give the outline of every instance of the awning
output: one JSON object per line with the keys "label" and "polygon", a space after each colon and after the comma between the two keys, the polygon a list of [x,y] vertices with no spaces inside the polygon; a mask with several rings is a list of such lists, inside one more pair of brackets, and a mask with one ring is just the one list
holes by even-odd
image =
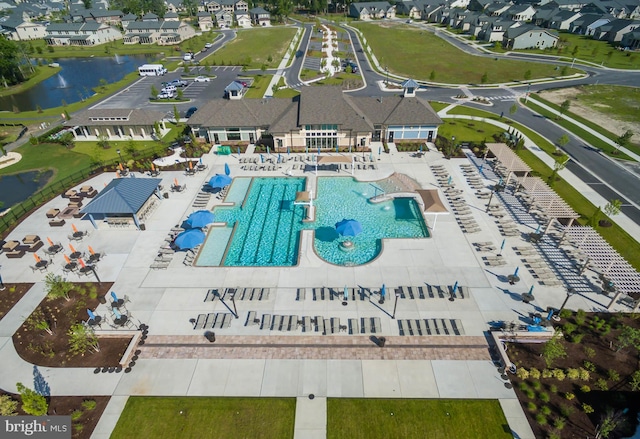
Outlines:
{"label": "awning", "polygon": [[448,211],[442,202],[439,196],[437,189],[429,189],[425,190],[415,190],[421,198],[423,203],[423,209],[425,213],[448,213]]}

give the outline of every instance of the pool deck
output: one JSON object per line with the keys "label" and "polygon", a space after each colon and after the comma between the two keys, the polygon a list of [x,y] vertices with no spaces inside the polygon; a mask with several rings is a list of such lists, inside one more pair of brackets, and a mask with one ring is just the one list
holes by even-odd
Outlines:
{"label": "pool deck", "polygon": [[[167,269],[150,269],[170,230],[197,208],[191,206],[202,185],[228,162],[232,176],[283,176],[287,165],[276,171],[242,171],[237,156],[206,155],[203,159],[209,168],[190,177],[178,172],[161,172],[162,184],[168,188],[176,177],[187,189],[163,199],[145,223],[146,231],[101,226],[95,231],[88,220],[67,220],[66,226],[51,228],[44,212],[67,204],[57,196],[16,227],[7,240],[19,240],[33,233],[68,247],[72,224],[91,233],[73,246],[86,253],[88,246],[107,255],[96,265],[101,281],[114,282],[113,291],[131,298],[126,307],[135,318],[149,326],[149,336],[131,373],[94,373],[94,369],[39,368],[54,395],[113,395],[93,437],[108,438],[129,395],[297,396],[296,438],[325,437],[324,402],[327,397],[448,398],[499,398],[513,432],[521,438],[534,437],[512,389],[507,389],[488,353],[486,334],[489,321],[521,321],[532,312],[545,312],[547,307],[559,307],[565,298],[566,285],[540,285],[512,247],[530,245],[522,237],[536,228],[529,224],[517,224],[520,235],[503,237],[493,216],[485,212],[486,201],[475,197],[460,168],[468,159],[445,160],[440,153],[428,152],[420,158],[397,152],[376,157],[377,170],[355,171],[355,177],[372,182],[398,172],[412,177],[424,188],[441,188],[429,166],[443,165],[462,192],[480,231],[464,234],[453,213],[439,216],[431,238],[385,240],[381,256],[366,265],[351,267],[334,266],[322,261],[313,251],[312,231],[302,232],[300,265],[293,267],[194,267],[183,264],[184,252],[174,255]],[[45,295],[44,272],[32,271],[33,257],[27,253],[21,260],[0,256],[4,282],[33,282],[37,283],[0,323],[0,388],[13,392],[17,382],[32,383],[32,367],[17,356],[10,337]],[[350,319],[377,318],[381,326],[375,334],[350,334],[343,330],[327,336],[318,332],[282,331],[247,322],[250,310],[258,315],[336,318],[344,325]],[[226,328],[214,329],[218,340],[210,344],[203,336],[204,330],[193,330],[198,314],[233,312],[230,300],[204,301],[209,288],[270,288],[267,300],[236,300],[238,315]],[[400,298],[393,320],[395,286],[452,285],[456,282],[467,289],[471,296],[450,301],[445,298]],[[400,336],[398,321],[408,319],[459,320],[465,335]],[[342,304],[342,297],[312,300],[313,287],[366,287],[371,294]],[[605,309],[611,299],[587,288],[572,296],[567,307],[592,311]],[[474,242],[492,242],[498,249],[503,239],[507,239],[502,255],[505,265],[486,266],[482,257],[495,256],[498,251],[480,252],[474,248]],[[116,175],[102,174],[85,183],[99,190]],[[63,252],[54,256],[50,272],[62,275]],[[534,302],[525,304],[520,297],[534,285]],[[519,267],[520,282],[510,285],[505,278]],[[372,337],[386,336],[388,344],[382,349],[372,342]],[[383,283],[388,289],[386,302],[379,304],[379,290]],[[69,273],[69,281],[94,281],[93,275],[80,277]],[[319,171],[319,175],[350,175],[350,171]],[[299,287],[307,290],[304,300],[295,300]],[[584,281],[595,283],[595,275],[587,270]],[[110,312],[105,304],[95,311],[102,316]],[[292,175],[313,177],[315,173],[298,171]],[[207,208],[223,202],[213,197]],[[626,306],[615,303],[612,309],[629,310]],[[433,216],[426,216],[429,226],[433,227]],[[311,392],[319,398],[307,400]]]}

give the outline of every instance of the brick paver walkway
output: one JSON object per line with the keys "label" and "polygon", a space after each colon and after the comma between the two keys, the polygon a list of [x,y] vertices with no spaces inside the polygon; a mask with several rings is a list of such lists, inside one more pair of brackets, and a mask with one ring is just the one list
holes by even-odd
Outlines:
{"label": "brick paver walkway", "polygon": [[436,336],[400,337],[386,337],[386,346],[380,349],[369,336],[232,336],[218,335],[215,343],[211,343],[201,336],[149,336],[144,344],[139,347],[141,351],[140,358],[187,358],[210,359],[347,359],[423,360],[490,360],[486,338],[479,336],[440,337]]}

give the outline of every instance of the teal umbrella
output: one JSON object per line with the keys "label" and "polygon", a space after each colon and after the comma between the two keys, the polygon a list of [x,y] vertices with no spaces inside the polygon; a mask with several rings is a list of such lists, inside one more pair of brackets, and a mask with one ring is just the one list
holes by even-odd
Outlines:
{"label": "teal umbrella", "polygon": [[186,227],[191,229],[196,228],[201,228],[206,226],[214,222],[214,216],[212,212],[207,210],[201,210],[191,213],[188,218],[183,223]]}
{"label": "teal umbrella", "polygon": [[205,234],[199,229],[189,229],[179,234],[175,239],[174,243],[178,248],[183,250],[187,249],[191,249],[203,243],[205,239]]}
{"label": "teal umbrella", "polygon": [[342,221],[338,222],[335,226],[338,233],[344,236],[356,236],[362,232],[362,227],[360,223],[356,220],[352,219],[343,219]]}
{"label": "teal umbrella", "polygon": [[210,179],[208,184],[213,188],[222,188],[229,185],[231,183],[232,179],[232,178],[227,175],[220,174],[216,174]]}

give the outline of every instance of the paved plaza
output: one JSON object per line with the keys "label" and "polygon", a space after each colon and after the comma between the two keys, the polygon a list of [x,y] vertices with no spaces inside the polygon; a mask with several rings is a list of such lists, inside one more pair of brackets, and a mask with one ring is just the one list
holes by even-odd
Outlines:
{"label": "paved plaza", "polygon": [[[112,395],[112,399],[93,436],[97,438],[108,438],[129,395],[297,396],[296,437],[325,437],[326,397],[439,398],[498,398],[513,431],[520,438],[534,437],[513,391],[508,388],[490,357],[486,334],[490,321],[528,321],[529,314],[560,306],[566,296],[566,284],[542,285],[514,248],[533,247],[524,237],[536,229],[536,225],[511,218],[518,232],[505,237],[491,212],[486,212],[487,199],[477,197],[461,166],[478,165],[468,158],[445,160],[440,153],[431,151],[419,156],[394,151],[378,156],[374,147],[375,169],[355,170],[355,178],[372,182],[398,173],[408,176],[424,189],[438,189],[451,214],[439,215],[434,229],[434,215],[425,215],[432,236],[424,239],[384,239],[381,255],[365,266],[335,266],[321,260],[313,250],[313,231],[302,231],[300,264],[293,267],[197,267],[186,263],[184,251],[169,256],[167,269],[151,268],[170,231],[196,209],[192,206],[206,181],[229,165],[232,176],[285,176],[286,164],[279,165],[275,171],[243,171],[238,155],[222,156],[207,154],[202,160],[209,168],[190,177],[180,172],[161,172],[162,184],[167,189],[176,180],[187,188],[158,200],[157,207],[144,222],[145,230],[109,227],[100,223],[96,230],[88,220],[71,219],[62,227],[49,227],[46,211],[66,205],[59,196],[36,211],[10,233],[9,240],[35,235],[68,245],[72,224],[89,234],[73,246],[86,253],[88,246],[106,255],[96,266],[101,281],[114,283],[112,290],[130,299],[126,306],[134,321],[149,325],[149,333],[132,372],[95,374],[93,369],[39,368],[55,395]],[[34,286],[0,323],[0,388],[15,392],[15,383],[32,381],[32,367],[17,356],[10,337],[46,294],[43,281],[46,273],[31,270],[31,256],[16,259],[1,257],[4,282],[36,282]],[[445,169],[454,187],[460,191],[478,229],[465,234],[433,168]],[[569,308],[593,311],[606,309],[611,299],[598,292],[596,274],[586,270],[584,284],[595,286],[571,297]],[[206,299],[210,289],[268,289],[268,295],[255,300]],[[93,273],[86,276],[63,272],[64,260],[61,252],[54,256],[49,271],[76,281],[94,281]],[[193,329],[200,315],[217,317],[228,315],[208,329],[216,333],[216,343],[207,342],[204,329]],[[100,190],[116,176],[107,172],[83,183]],[[316,173],[293,169],[293,176],[305,176],[314,188]],[[350,176],[350,171],[320,171],[319,176]],[[528,292],[533,285],[535,301],[523,303],[521,294]],[[506,278],[518,268],[520,281],[512,286]],[[496,183],[487,172],[480,177],[486,188]],[[224,201],[212,196],[205,206],[208,210]],[[380,304],[380,290],[383,283],[388,289],[386,301]],[[500,252],[505,264],[486,264]],[[515,202],[515,198],[495,197],[491,203]],[[109,315],[108,305],[99,305],[96,314]],[[345,286],[352,289],[345,305],[341,293]],[[387,338],[384,348],[375,343],[381,336]],[[463,287],[451,298],[451,285]],[[613,309],[628,310],[623,304],[613,304]],[[446,294],[428,294],[440,287]],[[394,319],[395,290],[399,295]],[[326,296],[319,294],[317,288],[326,288]],[[504,250],[498,250],[504,238]]]}

